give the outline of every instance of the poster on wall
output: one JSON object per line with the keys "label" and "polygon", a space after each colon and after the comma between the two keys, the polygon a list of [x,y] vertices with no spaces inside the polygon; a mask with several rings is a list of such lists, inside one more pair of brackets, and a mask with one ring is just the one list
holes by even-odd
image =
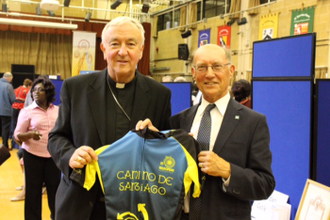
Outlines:
{"label": "poster on wall", "polygon": [[311,7],[301,9],[293,10],[292,11],[291,26],[290,35],[298,35],[302,34],[311,33],[313,32],[314,14],[315,7],[313,6]]}
{"label": "poster on wall", "polygon": [[222,26],[218,27],[218,36],[217,45],[218,45],[225,48],[230,49],[231,30],[231,26],[223,25],[225,26]]}
{"label": "poster on wall", "polygon": [[96,33],[92,32],[73,31],[73,42],[72,63],[72,76],[79,75],[82,70],[87,71],[89,71],[94,70],[95,66],[96,40]]}
{"label": "poster on wall", "polygon": [[210,44],[210,29],[205,29],[207,30],[203,30],[199,31],[199,38],[198,45],[199,43],[198,47],[202,46],[206,44]]}
{"label": "poster on wall", "polygon": [[278,13],[271,13],[271,14],[260,16],[259,31],[259,40],[267,40],[277,38],[278,24]]}

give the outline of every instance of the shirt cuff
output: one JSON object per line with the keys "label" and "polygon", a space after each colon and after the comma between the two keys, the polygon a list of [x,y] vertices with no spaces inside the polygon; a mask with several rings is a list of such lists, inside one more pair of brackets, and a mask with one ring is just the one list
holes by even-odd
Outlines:
{"label": "shirt cuff", "polygon": [[227,178],[228,179],[222,178],[223,183],[223,187],[222,187],[224,192],[227,192],[227,187],[228,187],[230,183],[230,179],[231,175]]}

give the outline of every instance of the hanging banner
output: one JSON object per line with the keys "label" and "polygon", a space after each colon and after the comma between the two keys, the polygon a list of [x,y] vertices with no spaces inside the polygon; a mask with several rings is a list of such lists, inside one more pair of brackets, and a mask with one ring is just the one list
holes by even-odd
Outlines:
{"label": "hanging banner", "polygon": [[218,36],[217,45],[218,45],[225,48],[230,49],[231,30],[231,26],[223,25],[225,26],[222,26],[218,27]]}
{"label": "hanging banner", "polygon": [[202,46],[206,44],[210,44],[210,29],[206,29],[206,30],[199,31],[199,42],[198,40],[199,44],[198,47]]}
{"label": "hanging banner", "polygon": [[292,10],[291,28],[290,35],[298,35],[302,34],[311,33],[313,32],[314,14],[315,6],[310,7],[296,10]]}
{"label": "hanging banner", "polygon": [[267,40],[277,38],[278,26],[278,20],[279,18],[278,13],[273,13],[275,14],[271,14],[260,16],[259,31],[259,40]]}
{"label": "hanging banner", "polygon": [[81,71],[89,71],[94,70],[95,66],[96,41],[96,33],[92,32],[73,31],[73,42],[72,63],[72,76],[79,75]]}

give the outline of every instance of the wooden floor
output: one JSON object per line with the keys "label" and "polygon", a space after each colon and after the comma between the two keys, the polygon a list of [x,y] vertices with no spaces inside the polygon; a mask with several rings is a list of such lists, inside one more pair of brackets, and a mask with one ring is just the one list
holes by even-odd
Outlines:
{"label": "wooden floor", "polygon": [[[0,220],[24,220],[24,201],[12,202],[11,203],[10,198],[14,197],[22,191],[16,191],[16,187],[22,186],[23,180],[23,175],[20,167],[16,148],[11,151],[11,157],[5,162],[0,166]],[[44,192],[42,200],[42,220],[50,220],[50,212],[48,206],[47,198],[47,194]],[[2,139],[0,137],[0,143],[2,143]]]}

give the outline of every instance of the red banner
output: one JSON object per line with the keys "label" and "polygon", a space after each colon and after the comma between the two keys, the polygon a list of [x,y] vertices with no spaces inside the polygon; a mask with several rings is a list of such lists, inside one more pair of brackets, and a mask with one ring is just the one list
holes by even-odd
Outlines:
{"label": "red banner", "polygon": [[221,26],[219,27],[218,28],[218,38],[217,43],[218,45],[228,49],[230,49],[231,30],[231,26]]}

